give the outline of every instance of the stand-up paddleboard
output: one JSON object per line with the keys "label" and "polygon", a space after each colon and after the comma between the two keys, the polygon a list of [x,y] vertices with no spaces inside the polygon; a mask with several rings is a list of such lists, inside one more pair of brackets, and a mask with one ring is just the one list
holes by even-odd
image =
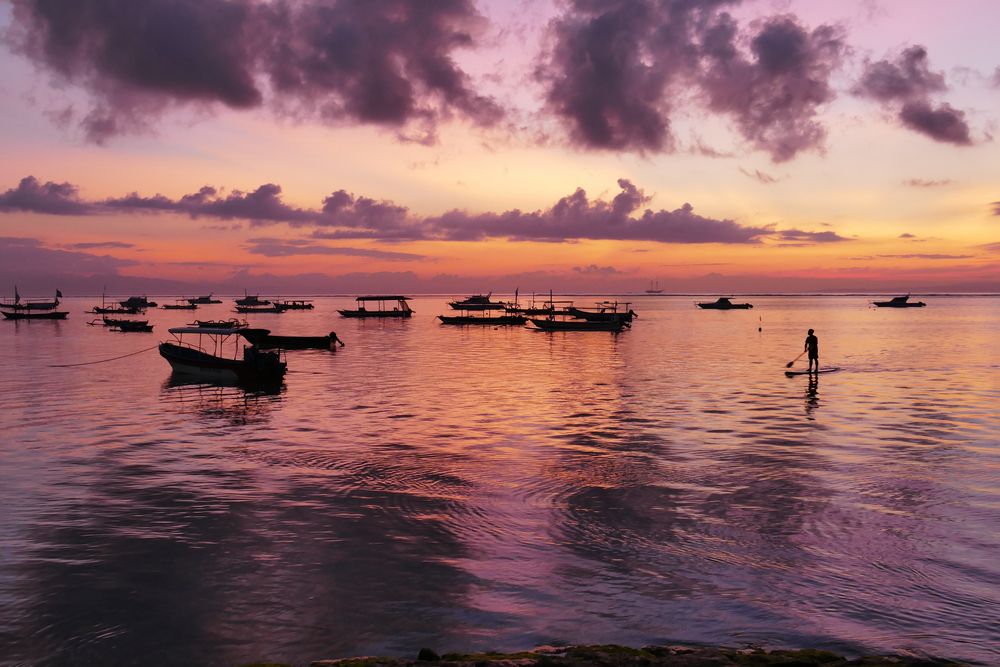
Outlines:
{"label": "stand-up paddleboard", "polygon": [[840,367],[825,367],[815,371],[801,370],[786,370],[785,375],[789,377],[814,374],[819,373],[827,373],[839,371]]}

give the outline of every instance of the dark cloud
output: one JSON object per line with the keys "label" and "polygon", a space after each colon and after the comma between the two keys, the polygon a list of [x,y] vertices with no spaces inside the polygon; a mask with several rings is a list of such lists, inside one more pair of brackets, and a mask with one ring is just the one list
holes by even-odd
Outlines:
{"label": "dark cloud", "polygon": [[995,242],[993,243],[985,244],[977,246],[984,249],[990,252],[1000,253],[1000,242]]}
{"label": "dark cloud", "polygon": [[791,16],[774,17],[764,22],[750,38],[749,55],[737,46],[742,36],[734,19],[722,9],[739,4],[739,0],[637,0],[610,2],[575,0],[550,27],[551,44],[535,73],[545,87],[548,107],[566,123],[571,140],[584,148],[659,152],[674,150],[675,140],[670,123],[674,101],[688,90],[701,91],[708,109],[734,118],[736,128],[754,148],[768,152],[775,161],[789,160],[801,151],[821,147],[826,132],[815,118],[818,107],[835,97],[828,83],[831,72],[839,65],[845,48],[841,31],[827,25],[808,32]]}
{"label": "dark cloud", "polygon": [[270,257],[277,257],[301,255],[334,255],[363,257],[393,261],[411,261],[427,259],[424,255],[401,252],[384,251],[375,249],[344,247],[334,247],[317,244],[306,240],[298,239],[254,238],[248,240],[247,252]]}
{"label": "dark cloud", "polygon": [[917,237],[914,234],[910,233],[901,233],[898,238],[905,239],[912,239]]}
{"label": "dark cloud", "polygon": [[909,259],[939,260],[943,260],[966,259],[974,257],[973,255],[936,254],[930,253],[912,253],[908,254],[881,254],[876,256],[879,258]]}
{"label": "dark cloud", "polygon": [[573,267],[574,272],[586,275],[597,276],[606,276],[623,274],[624,273],[611,266],[599,266],[595,264],[589,264],[591,265]]}
{"label": "dark cloud", "polygon": [[68,244],[63,247],[77,250],[98,249],[127,249],[134,248],[135,244],[115,241],[107,241],[103,242],[84,242]]}
{"label": "dark cloud", "polygon": [[85,215],[92,212],[92,207],[80,199],[77,187],[69,183],[40,182],[33,176],[27,176],[21,180],[16,188],[9,189],[0,195],[0,212],[18,211],[58,215]]}
{"label": "dark cloud", "polygon": [[903,50],[892,62],[888,59],[866,63],[864,72],[852,91],[855,95],[874,100],[895,111],[901,124],[936,141],[962,146],[971,145],[970,130],[963,111],[956,109],[945,103],[934,105],[931,98],[934,94],[946,91],[947,87],[943,73],[931,71],[927,52],[923,46],[913,46]]}
{"label": "dark cloud", "polygon": [[[150,197],[135,194],[88,203],[75,195],[76,188],[66,183],[59,187],[73,194],[72,200],[79,215],[119,213],[173,213],[227,220],[248,220],[257,225],[284,223],[294,227],[311,227],[313,240],[370,239],[384,241],[476,241],[489,238],[504,238],[516,241],[571,242],[583,239],[693,243],[756,244],[768,239],[801,243],[816,243],[847,240],[833,232],[806,232],[794,229],[776,230],[773,225],[743,225],[729,219],[718,219],[697,215],[690,203],[673,210],[643,208],[650,198],[630,181],[619,179],[620,192],[610,200],[591,200],[582,188],[562,198],[548,209],[526,212],[515,209],[503,212],[472,213],[455,209],[438,216],[416,216],[403,206],[338,190],[325,199],[321,209],[304,209],[290,206],[281,199],[281,187],[268,183],[250,192],[235,191],[225,196],[207,185],[195,193],[173,199],[160,194]],[[286,254],[303,254],[327,247],[299,239],[298,245],[262,245],[258,250]],[[22,207],[6,210],[36,210]]]}
{"label": "dark cloud", "polygon": [[755,180],[763,184],[772,184],[778,182],[779,179],[759,170],[750,171],[740,167],[739,171],[746,176]]}
{"label": "dark cloud", "polygon": [[453,60],[454,51],[474,46],[484,23],[471,0],[450,0],[428,3],[417,0],[316,0],[305,2],[286,0],[40,0],[13,0],[13,19],[9,36],[16,49],[62,81],[78,85],[89,91],[94,104],[81,122],[89,138],[96,141],[142,127],[170,106],[197,104],[246,109],[272,104],[285,110],[337,123],[368,123],[399,128],[416,121],[426,136],[440,119],[458,115],[480,124],[494,124],[502,114],[495,102],[473,92],[468,77]]}
{"label": "dark cloud", "polygon": [[932,188],[939,187],[951,184],[953,181],[950,179],[938,179],[934,180],[915,178],[904,180],[903,184],[910,187],[921,188]]}
{"label": "dark cloud", "polygon": [[120,268],[137,264],[133,261],[121,259],[105,255],[95,255],[90,253],[49,248],[39,239],[20,237],[0,237],[0,270],[11,273],[37,274],[46,272],[55,273],[68,273],[85,275],[102,274],[115,274]]}

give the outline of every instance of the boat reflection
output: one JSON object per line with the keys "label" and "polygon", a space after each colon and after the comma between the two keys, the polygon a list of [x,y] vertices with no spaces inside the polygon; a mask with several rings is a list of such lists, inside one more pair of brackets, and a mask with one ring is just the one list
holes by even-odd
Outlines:
{"label": "boat reflection", "polygon": [[175,407],[179,412],[196,415],[211,420],[223,420],[234,426],[266,423],[271,417],[274,410],[280,405],[285,389],[284,385],[272,386],[251,389],[240,385],[237,381],[206,383],[181,374],[172,373],[164,384],[161,393],[164,403]]}

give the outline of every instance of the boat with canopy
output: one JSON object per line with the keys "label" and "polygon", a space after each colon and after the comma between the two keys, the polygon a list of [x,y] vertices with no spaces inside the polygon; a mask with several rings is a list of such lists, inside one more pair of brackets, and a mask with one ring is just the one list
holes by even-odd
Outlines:
{"label": "boat with canopy", "polygon": [[[355,299],[357,303],[357,309],[341,309],[337,311],[341,316],[351,318],[410,318],[414,312],[408,305],[409,297],[397,295],[367,295],[359,296]],[[367,308],[365,304],[377,304],[374,309]]]}
{"label": "boat with canopy", "polygon": [[[189,325],[168,329],[174,340],[160,342],[159,353],[168,362],[175,373],[197,377],[205,380],[251,384],[281,383],[288,365],[280,359],[279,353],[264,351],[253,345],[239,345],[246,328],[238,326],[207,326]],[[196,337],[196,342],[192,342],[184,336]]]}

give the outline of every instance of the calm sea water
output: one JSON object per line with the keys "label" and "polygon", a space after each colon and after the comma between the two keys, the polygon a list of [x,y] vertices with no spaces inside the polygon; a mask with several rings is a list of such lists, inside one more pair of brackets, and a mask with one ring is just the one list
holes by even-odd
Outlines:
{"label": "calm sea water", "polygon": [[[1000,298],[929,297],[926,309],[872,310],[864,297],[756,298],[754,311],[700,312],[687,297],[635,298],[639,319],[622,335],[440,326],[434,316],[446,311],[445,298],[417,298],[410,321],[341,320],[334,311],[350,299],[320,298],[315,311],[257,316],[253,323],[287,335],[337,333],[348,345],[337,351],[289,351],[286,384],[273,395],[179,382],[154,350],[121,361],[73,368],[51,366],[101,359],[152,346],[193,313],[151,310],[154,334],[121,334],[85,325],[92,299],[69,299],[67,322],[0,322],[2,421],[0,452],[0,663],[233,665],[256,660],[292,661],[362,654],[414,655],[422,645],[440,650],[517,649],[560,642],[702,642],[928,654],[1000,664]],[[817,329],[823,361],[844,368],[817,381],[783,376],[784,364],[800,351],[808,327]],[[229,302],[199,310],[198,317],[231,316]]]}

